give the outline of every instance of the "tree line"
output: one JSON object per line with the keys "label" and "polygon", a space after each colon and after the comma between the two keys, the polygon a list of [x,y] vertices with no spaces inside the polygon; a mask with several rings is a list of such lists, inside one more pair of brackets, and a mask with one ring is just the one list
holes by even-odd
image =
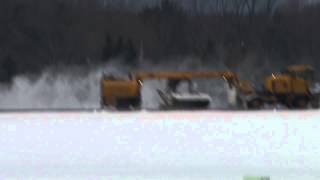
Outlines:
{"label": "tree line", "polygon": [[236,67],[249,59],[253,63],[276,63],[280,64],[297,63],[303,60],[318,65],[317,61],[320,57],[320,26],[318,22],[320,18],[320,8],[319,4],[301,5],[298,0],[293,0],[288,4],[279,4],[279,0],[213,0],[215,8],[208,13],[192,13],[181,5],[179,1],[163,0],[157,5],[143,7],[138,11],[112,6],[102,6],[100,1],[83,0],[0,0],[0,81],[9,81],[16,74],[41,71],[44,67],[60,64],[68,65],[73,64],[104,63],[114,58],[121,58],[133,66],[139,64],[137,60],[143,47],[143,56],[150,61],[165,62],[168,57],[183,56],[192,56],[200,58],[204,62],[221,62],[232,68]]}

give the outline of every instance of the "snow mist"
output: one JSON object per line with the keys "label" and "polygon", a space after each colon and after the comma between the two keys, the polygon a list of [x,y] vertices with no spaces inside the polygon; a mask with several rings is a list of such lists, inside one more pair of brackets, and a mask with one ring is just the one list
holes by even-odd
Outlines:
{"label": "snow mist", "polygon": [[[32,109],[95,109],[100,108],[100,81],[103,73],[115,74],[119,76],[126,76],[129,72],[146,71],[186,71],[212,70],[207,68],[199,61],[189,58],[185,58],[180,61],[171,61],[165,64],[150,64],[144,63],[140,66],[135,68],[129,67],[120,61],[111,61],[105,65],[93,66],[81,66],[65,67],[61,66],[47,69],[37,76],[29,76],[27,75],[15,77],[10,87],[2,85],[0,88],[0,110]],[[201,80],[197,82],[200,90],[209,94],[213,97],[212,108],[223,108],[227,106],[227,93],[225,90],[224,82],[221,80]],[[166,85],[165,81],[150,80],[145,82],[142,91],[143,99],[143,107],[147,109],[154,109],[158,107],[161,100],[156,91],[158,89],[164,89]],[[210,66],[215,68],[214,70],[222,70],[215,66]],[[183,62],[176,64],[173,62]]]}

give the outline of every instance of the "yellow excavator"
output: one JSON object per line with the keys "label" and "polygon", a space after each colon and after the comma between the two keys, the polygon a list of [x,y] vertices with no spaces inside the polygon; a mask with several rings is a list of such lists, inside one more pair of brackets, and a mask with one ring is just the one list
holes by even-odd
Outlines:
{"label": "yellow excavator", "polygon": [[[249,81],[241,80],[237,74],[229,71],[217,72],[142,72],[131,75],[126,79],[115,78],[113,75],[104,75],[101,81],[101,104],[103,108],[115,108],[120,110],[137,109],[141,109],[141,90],[145,80],[167,80],[167,87],[165,91],[158,91],[159,95],[164,102],[163,109],[204,109],[208,108],[211,100],[209,95],[198,91],[194,88],[193,79],[223,79],[227,82],[228,86],[234,92],[235,105],[239,107],[251,109],[259,109],[263,107],[267,104],[282,104],[289,108],[307,108],[309,104],[315,107],[319,107],[319,100],[320,88],[314,88],[314,69],[308,65],[295,65],[288,67],[279,74],[273,74],[266,78],[264,85],[261,89],[255,88]],[[188,92],[177,92],[177,87],[182,82],[188,82]]]}

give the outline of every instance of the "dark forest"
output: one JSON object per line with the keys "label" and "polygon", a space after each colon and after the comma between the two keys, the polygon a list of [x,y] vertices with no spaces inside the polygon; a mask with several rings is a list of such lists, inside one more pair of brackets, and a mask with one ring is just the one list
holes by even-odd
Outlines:
{"label": "dark forest", "polygon": [[196,57],[204,62],[220,62],[232,69],[248,59],[256,64],[275,63],[282,65],[298,63],[310,63],[318,67],[318,60],[320,56],[320,4],[303,5],[292,3],[277,5],[277,0],[262,0],[266,3],[260,4],[258,0],[221,0],[218,7],[209,13],[191,12],[175,1],[165,0],[154,6],[146,6],[136,10],[112,6],[103,6],[98,1],[88,0],[77,1],[65,0],[0,0],[0,81],[9,82],[14,76],[19,74],[40,72],[44,67],[59,65],[83,65],[104,63],[114,58],[120,58],[130,65],[135,66],[139,64],[142,54],[145,61],[161,62],[183,56]]}

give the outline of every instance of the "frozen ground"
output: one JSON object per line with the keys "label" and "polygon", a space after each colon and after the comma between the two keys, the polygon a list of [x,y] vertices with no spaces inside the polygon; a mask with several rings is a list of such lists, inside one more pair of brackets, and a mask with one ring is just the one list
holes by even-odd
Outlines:
{"label": "frozen ground", "polygon": [[100,112],[86,112],[26,113],[0,113],[0,179],[96,179],[131,180],[241,180],[244,175],[268,175],[273,180],[313,180],[320,179],[320,115],[320,111],[290,112],[278,112],[272,111],[256,112],[224,112],[220,111],[212,112],[144,112],[122,113]]}

